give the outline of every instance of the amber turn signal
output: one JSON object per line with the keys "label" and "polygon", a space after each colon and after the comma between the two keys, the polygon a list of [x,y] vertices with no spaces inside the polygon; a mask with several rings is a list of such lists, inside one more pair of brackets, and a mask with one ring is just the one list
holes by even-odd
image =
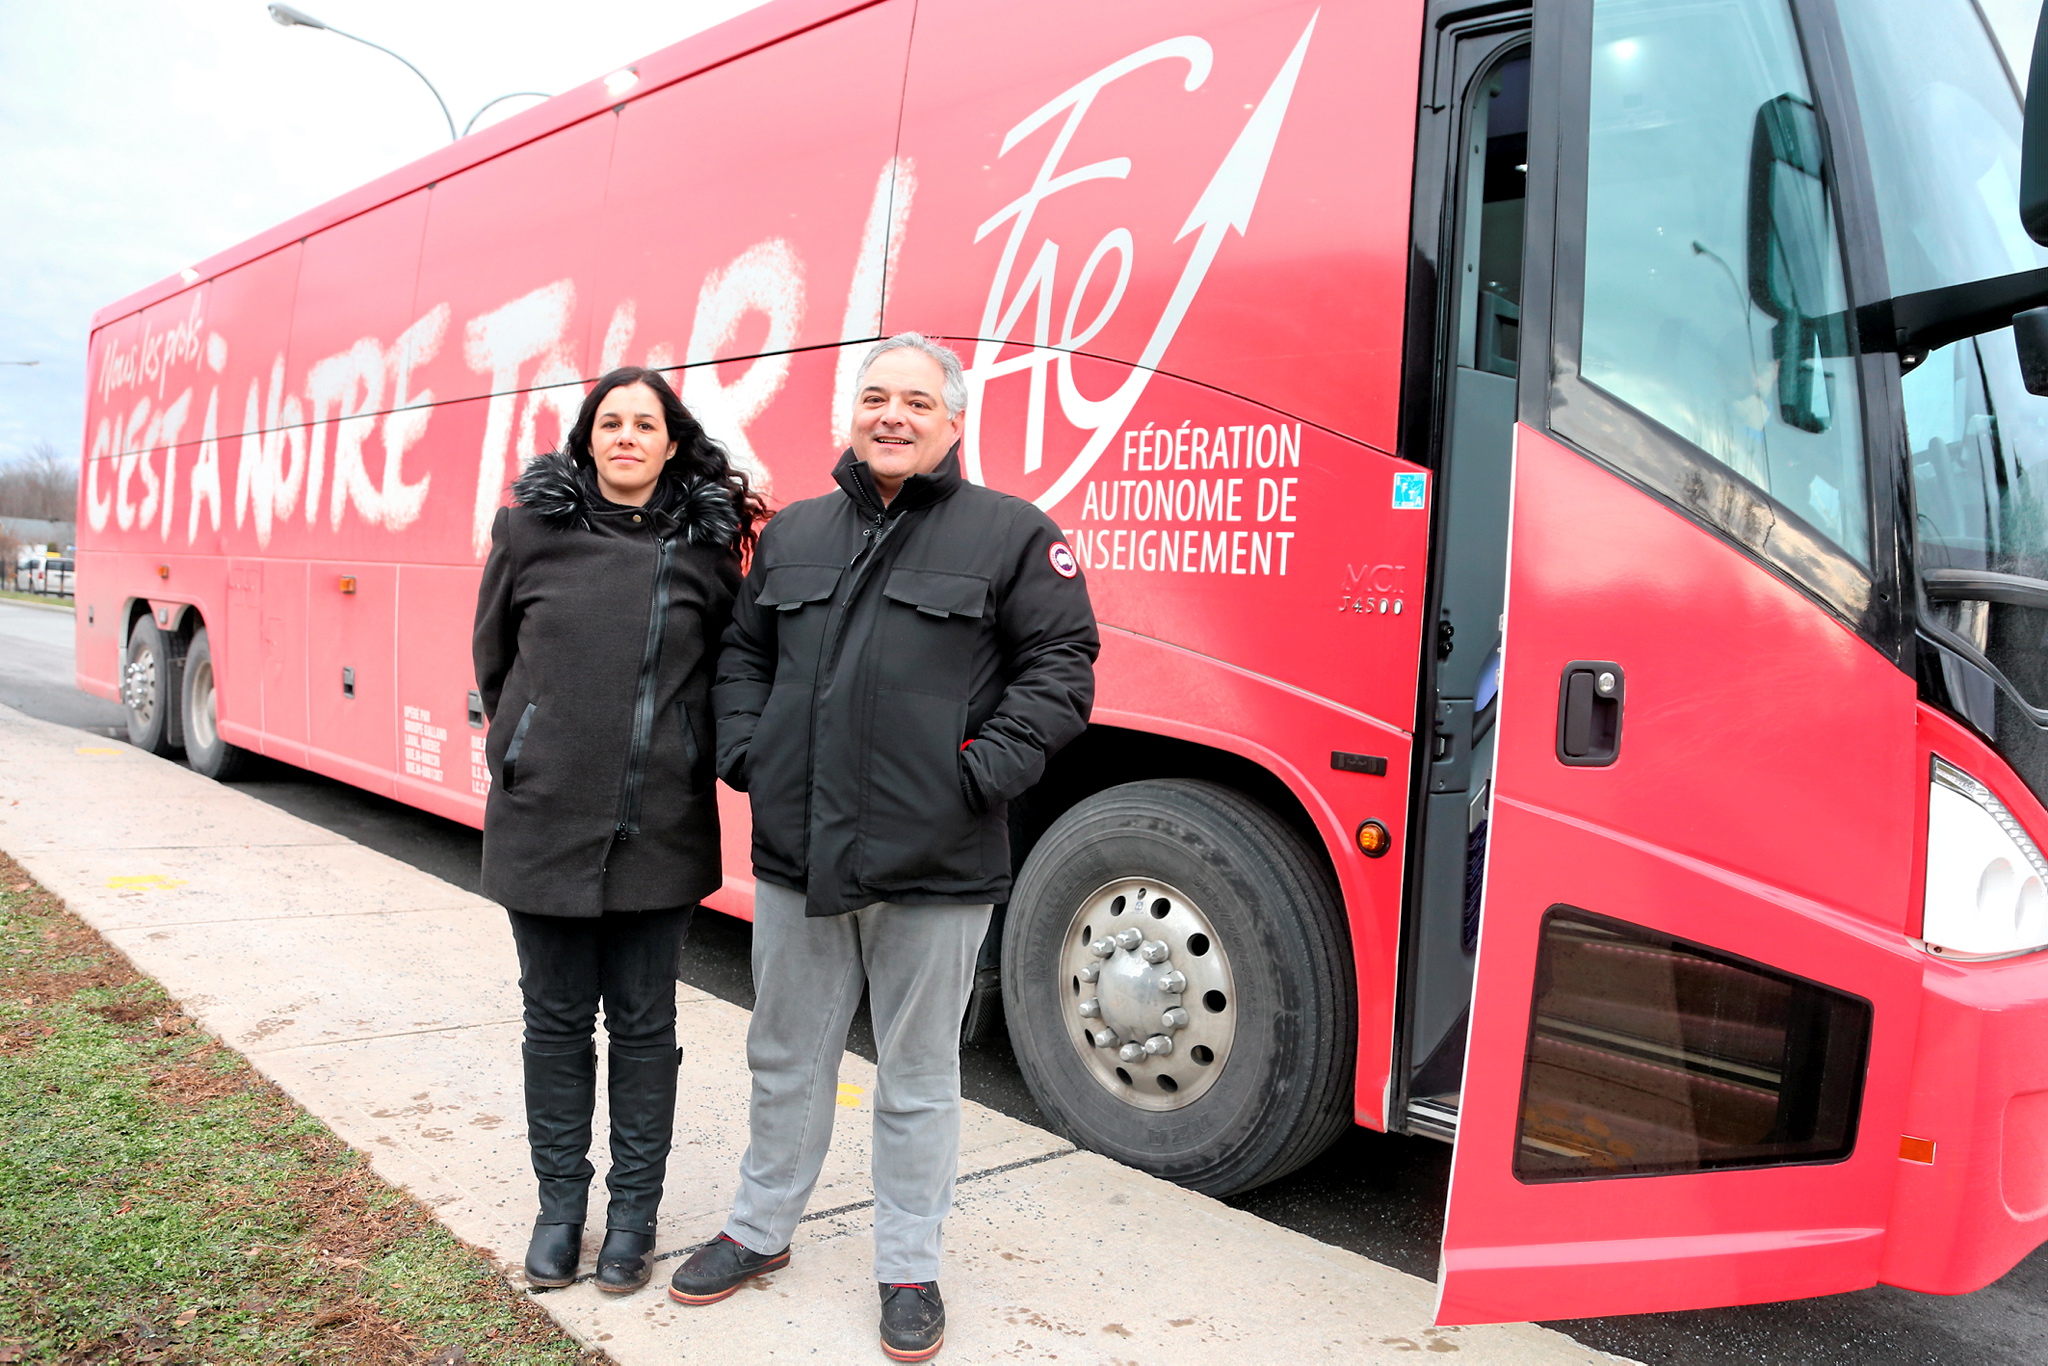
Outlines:
{"label": "amber turn signal", "polygon": [[1360,824],[1356,832],[1356,843],[1361,852],[1369,857],[1377,858],[1386,854],[1391,847],[1391,836],[1386,827],[1378,820],[1367,820]]}
{"label": "amber turn signal", "polygon": [[167,579],[170,571],[168,565],[158,565],[156,571],[160,579]]}
{"label": "amber turn signal", "polygon": [[339,591],[344,594],[354,594],[357,590],[357,579],[353,576],[339,576]]}

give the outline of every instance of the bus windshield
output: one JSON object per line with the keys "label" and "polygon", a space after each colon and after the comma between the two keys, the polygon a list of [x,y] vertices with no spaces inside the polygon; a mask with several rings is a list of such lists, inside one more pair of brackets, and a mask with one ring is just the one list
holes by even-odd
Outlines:
{"label": "bus windshield", "polygon": [[[1841,0],[1840,9],[1871,164],[1891,294],[1906,294],[2048,265],[2048,255],[2025,235],[2018,212],[2020,101],[1972,0]],[[2048,580],[2048,401],[2025,392],[2010,328],[1937,349],[1903,378],[1921,570],[1986,570]],[[1991,603],[1935,603],[1936,617],[1986,653],[1996,656]],[[2026,692],[2035,667],[1994,659]],[[2028,654],[2039,655],[2043,623],[2026,623]]]}

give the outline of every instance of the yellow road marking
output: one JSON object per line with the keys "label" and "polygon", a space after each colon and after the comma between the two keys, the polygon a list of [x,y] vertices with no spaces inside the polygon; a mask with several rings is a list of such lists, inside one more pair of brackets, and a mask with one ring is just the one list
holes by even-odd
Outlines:
{"label": "yellow road marking", "polygon": [[117,876],[107,879],[106,884],[108,888],[119,890],[136,889],[170,889],[186,885],[185,880],[172,878],[159,874],[129,876]]}
{"label": "yellow road marking", "polygon": [[837,1090],[837,1104],[842,1107],[857,1108],[861,1105],[865,1094],[864,1088],[849,1083],[839,1083]]}
{"label": "yellow road marking", "polygon": [[118,756],[123,752],[121,748],[112,747],[78,746],[74,752],[82,755],[97,756]]}

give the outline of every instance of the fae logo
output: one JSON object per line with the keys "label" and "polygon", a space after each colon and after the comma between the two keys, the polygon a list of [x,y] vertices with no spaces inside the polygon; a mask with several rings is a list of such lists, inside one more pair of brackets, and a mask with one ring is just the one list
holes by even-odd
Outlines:
{"label": "fae logo", "polygon": [[[1084,121],[1105,89],[1158,62],[1176,63],[1186,68],[1179,85],[1187,93],[1199,90],[1209,78],[1215,54],[1209,42],[1191,34],[1163,40],[1117,60],[1058,95],[1008,130],[996,155],[1003,158],[1040,130],[1054,130],[1026,190],[978,226],[976,242],[1008,226],[966,374],[971,397],[963,446],[967,477],[985,484],[980,436],[989,385],[1019,373],[1027,379],[1021,472],[1038,490],[1032,500],[1048,512],[1076,489],[1121,430],[1159,366],[1230,231],[1246,234],[1315,28],[1312,17],[1242,126],[1171,240],[1194,239],[1171,293],[1148,330],[1126,378],[1110,393],[1090,398],[1076,384],[1075,357],[1112,322],[1131,282],[1139,238],[1126,225],[1111,226],[1086,255],[1059,320],[1053,282],[1063,243],[1033,234],[1038,211],[1066,191],[1097,180],[1128,180],[1135,166],[1132,156],[1114,156],[1077,166],[1062,164]],[[1047,470],[1048,408],[1054,408],[1076,434],[1087,434],[1063,469]],[[1083,300],[1100,298],[1092,318],[1082,322]]]}
{"label": "fae logo", "polygon": [[1052,569],[1062,577],[1070,579],[1076,577],[1078,570],[1078,565],[1074,554],[1065,542],[1055,542],[1049,547],[1048,556]]}
{"label": "fae logo", "polygon": [[1394,475],[1392,507],[1397,510],[1420,510],[1426,508],[1426,488],[1427,474],[1418,472],[1405,472]]}

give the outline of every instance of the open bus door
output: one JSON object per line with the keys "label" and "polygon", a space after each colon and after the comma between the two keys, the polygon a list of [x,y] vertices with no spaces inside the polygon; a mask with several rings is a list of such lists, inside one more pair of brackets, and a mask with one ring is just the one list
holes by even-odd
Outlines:
{"label": "open bus door", "polygon": [[1533,40],[1528,271],[1512,488],[1500,721],[1476,973],[1439,1283],[1440,1323],[1552,1319],[1783,1300],[1875,1284],[1900,1160],[1932,1156],[1902,1128],[1919,999],[1920,957],[1906,938],[1919,820],[1910,647],[1901,626],[1895,494],[1870,360],[1819,337],[1819,319],[1856,293],[1858,188],[1834,174],[1850,125],[1840,81],[1832,8],[1790,0],[1583,0],[1538,8]]}

